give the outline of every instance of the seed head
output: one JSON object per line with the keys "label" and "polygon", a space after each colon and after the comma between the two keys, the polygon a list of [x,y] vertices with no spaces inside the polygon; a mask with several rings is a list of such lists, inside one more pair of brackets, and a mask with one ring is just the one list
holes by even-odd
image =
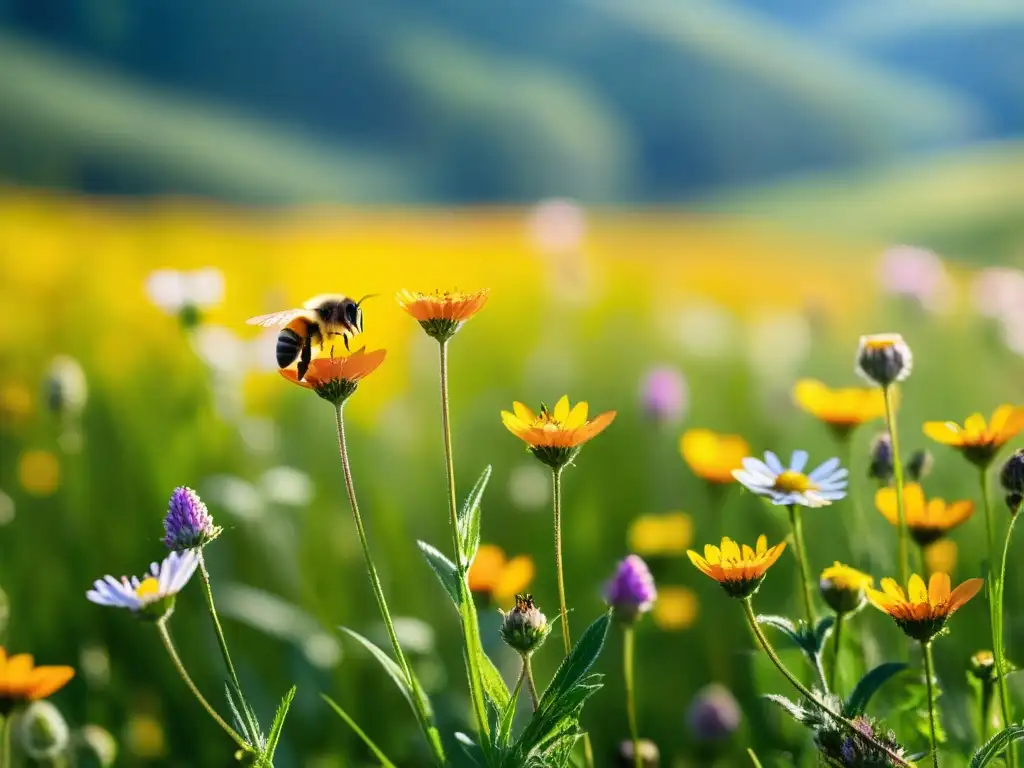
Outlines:
{"label": "seed head", "polygon": [[904,380],[910,375],[912,366],[912,352],[900,334],[878,334],[874,335],[861,336],[857,352],[855,370],[863,378],[884,388]]}
{"label": "seed head", "polygon": [[195,491],[187,487],[178,487],[173,492],[170,499],[167,513],[164,520],[165,536],[163,541],[170,550],[178,552],[186,550],[202,548],[220,535],[222,529],[214,524],[213,519],[206,506]]}
{"label": "seed head", "polygon": [[545,616],[535,605],[532,594],[516,595],[515,607],[506,612],[501,611],[502,623],[499,631],[502,639],[505,643],[522,655],[529,655],[539,648],[547,638],[551,628]]}

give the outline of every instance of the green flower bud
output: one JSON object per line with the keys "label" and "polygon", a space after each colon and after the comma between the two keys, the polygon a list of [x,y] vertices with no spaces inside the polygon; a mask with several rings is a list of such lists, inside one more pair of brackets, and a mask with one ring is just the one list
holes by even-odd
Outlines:
{"label": "green flower bud", "polygon": [[519,653],[525,655],[531,654],[543,644],[551,629],[544,614],[535,605],[531,594],[517,595],[515,607],[507,612],[499,611],[502,616],[502,624],[499,631],[504,642]]}
{"label": "green flower bud", "polygon": [[18,721],[20,742],[25,753],[35,760],[52,760],[65,750],[69,741],[69,728],[60,711],[49,700],[34,701],[21,715]]}

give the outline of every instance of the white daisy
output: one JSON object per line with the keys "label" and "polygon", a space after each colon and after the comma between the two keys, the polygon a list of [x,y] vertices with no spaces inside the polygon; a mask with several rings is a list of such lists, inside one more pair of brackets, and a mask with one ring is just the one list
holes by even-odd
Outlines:
{"label": "white daisy", "polygon": [[776,455],[770,451],[765,452],[765,461],[750,457],[743,458],[743,469],[733,470],[733,477],[750,491],[770,499],[773,504],[783,506],[799,505],[809,507],[822,507],[845,497],[846,493],[848,470],[839,466],[840,462],[838,458],[829,459],[808,474],[803,473],[809,454],[802,450],[793,451],[789,468],[785,467]]}
{"label": "white daisy", "polygon": [[[94,582],[94,588],[86,593],[87,598],[96,604],[130,609],[133,613],[145,612],[152,613],[148,609],[156,607],[168,598],[172,598],[184,588],[198,566],[198,555],[193,549],[180,552],[172,552],[160,564],[152,563],[149,571],[141,580],[137,577],[122,577],[118,580],[109,575]],[[166,613],[160,609],[159,614]]]}

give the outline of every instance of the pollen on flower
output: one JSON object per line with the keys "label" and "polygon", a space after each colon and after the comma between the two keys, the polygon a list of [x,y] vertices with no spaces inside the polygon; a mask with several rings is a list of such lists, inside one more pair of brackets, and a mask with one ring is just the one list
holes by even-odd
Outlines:
{"label": "pollen on flower", "polygon": [[786,492],[796,492],[800,493],[817,488],[816,484],[810,480],[807,476],[800,472],[791,470],[787,470],[778,475],[775,481],[774,486],[775,490]]}
{"label": "pollen on flower", "polygon": [[136,589],[136,594],[139,598],[144,600],[149,597],[156,596],[159,592],[159,583],[157,579],[151,577],[143,580]]}

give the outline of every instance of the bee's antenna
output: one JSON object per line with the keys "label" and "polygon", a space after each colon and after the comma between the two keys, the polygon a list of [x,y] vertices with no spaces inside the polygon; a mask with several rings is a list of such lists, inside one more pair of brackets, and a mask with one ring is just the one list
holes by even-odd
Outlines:
{"label": "bee's antenna", "polygon": [[370,298],[380,297],[380,294],[367,294],[362,297],[356,302],[356,306],[359,307],[366,300]]}

